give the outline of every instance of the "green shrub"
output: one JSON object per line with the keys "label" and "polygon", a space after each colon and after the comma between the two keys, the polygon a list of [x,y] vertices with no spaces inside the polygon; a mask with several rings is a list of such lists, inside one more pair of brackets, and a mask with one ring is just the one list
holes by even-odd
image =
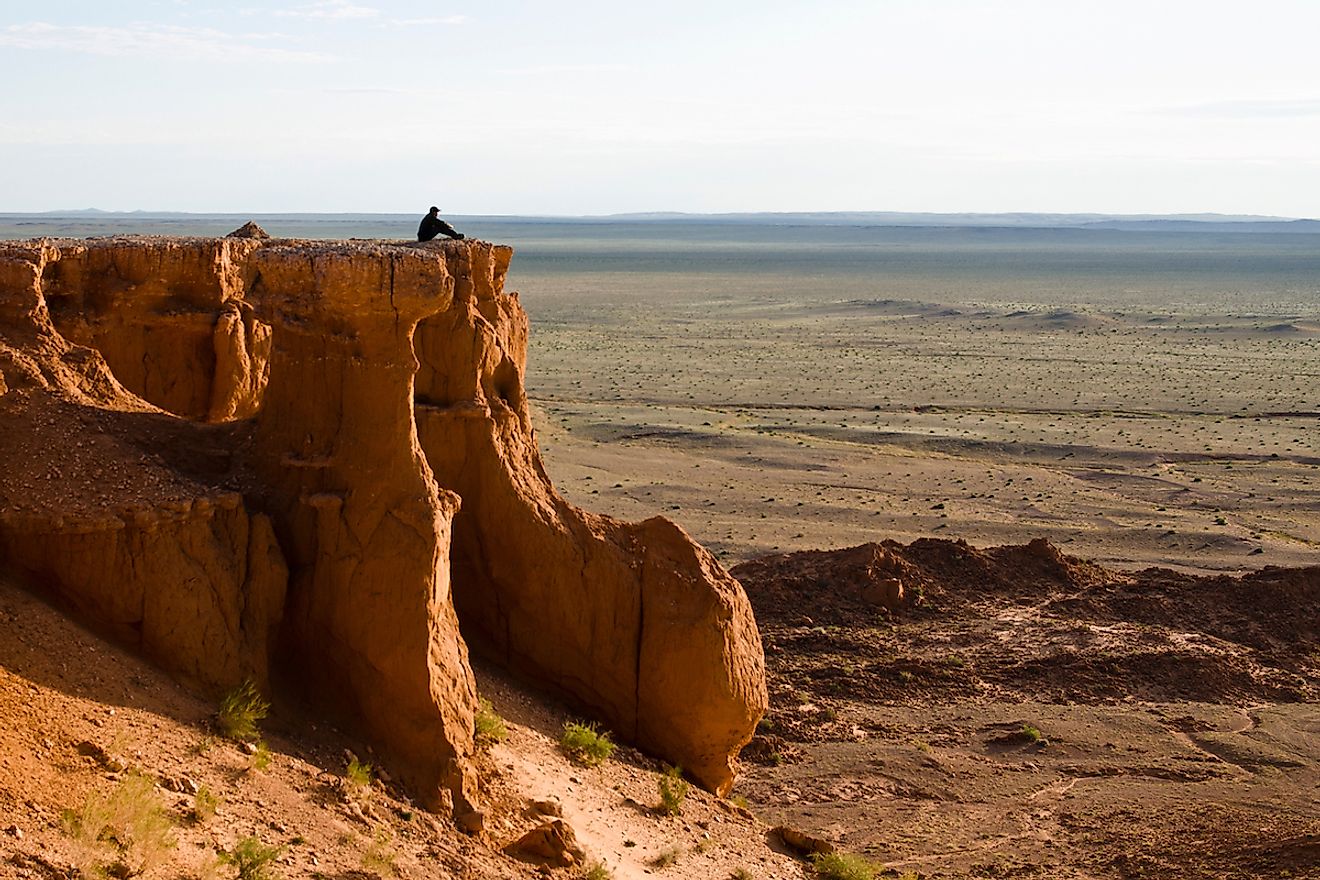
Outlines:
{"label": "green shrub", "polygon": [[681,850],[676,846],[670,846],[660,851],[650,862],[653,867],[660,868],[666,868],[676,863],[681,855]]}
{"label": "green shrub", "polygon": [[241,741],[252,741],[258,738],[258,723],[266,717],[270,707],[257,690],[250,678],[225,695],[221,702],[217,716],[217,724],[222,734],[231,739]]}
{"label": "green shrub", "polygon": [[1043,737],[1042,732],[1036,727],[1030,724],[1024,724],[1021,729],[1020,733],[1023,738],[1030,742],[1039,742]]}
{"label": "green shrub", "polygon": [[61,820],[65,833],[74,840],[79,850],[78,867],[85,876],[98,876],[109,873],[124,876],[135,876],[149,871],[164,861],[168,853],[176,844],[173,833],[173,824],[156,791],[154,779],[131,771],[108,793],[91,795],[81,809],[62,811]]}
{"label": "green shrub", "polygon": [[817,877],[821,880],[874,880],[878,867],[860,855],[841,853],[830,853],[812,856]]}
{"label": "green shrub", "polygon": [[250,769],[259,772],[268,769],[272,760],[272,755],[267,745],[263,740],[256,744],[255,748],[250,757]]}
{"label": "green shrub", "polygon": [[609,868],[602,862],[596,861],[591,864],[585,871],[582,876],[582,880],[613,880],[613,875]]}
{"label": "green shrub", "polygon": [[351,800],[366,801],[370,796],[373,777],[373,769],[371,764],[359,762],[354,756],[346,767],[344,775],[344,793]]}
{"label": "green shrub", "polygon": [[362,867],[368,873],[385,878],[394,876],[396,872],[395,860],[397,855],[393,847],[393,840],[388,830],[382,826],[375,830],[372,841],[362,856]]}
{"label": "green shrub", "polygon": [[254,836],[249,836],[238,841],[231,850],[220,850],[219,855],[220,863],[234,867],[236,871],[236,880],[275,880],[276,876],[272,866],[275,860],[283,854],[285,848],[278,846],[267,846]]}
{"label": "green shrub", "polygon": [[489,700],[484,698],[480,700],[478,709],[474,718],[474,736],[479,741],[495,743],[504,741],[509,735],[504,721],[494,710]]}
{"label": "green shrub", "polygon": [[689,790],[689,783],[683,778],[681,768],[677,766],[672,766],[659,776],[657,784],[661,799],[661,807],[669,816],[678,815],[681,811],[681,805]]}
{"label": "green shrub", "polygon": [[598,766],[611,756],[615,748],[607,733],[599,732],[594,724],[583,725],[571,722],[565,724],[560,743],[561,747],[570,757],[587,766]]}
{"label": "green shrub", "polygon": [[194,796],[193,817],[199,822],[204,822],[214,816],[219,806],[219,799],[211,792],[207,786],[201,785]]}

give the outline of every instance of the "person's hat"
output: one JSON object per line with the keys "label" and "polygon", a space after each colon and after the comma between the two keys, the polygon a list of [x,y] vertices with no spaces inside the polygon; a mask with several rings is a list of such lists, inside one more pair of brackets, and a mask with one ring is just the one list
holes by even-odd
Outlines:
{"label": "person's hat", "polygon": [[431,206],[429,210],[430,213],[438,213],[440,209],[438,207],[432,206]]}

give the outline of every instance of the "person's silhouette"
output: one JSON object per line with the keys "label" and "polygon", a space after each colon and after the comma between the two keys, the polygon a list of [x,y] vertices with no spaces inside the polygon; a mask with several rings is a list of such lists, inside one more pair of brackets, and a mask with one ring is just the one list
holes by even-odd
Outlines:
{"label": "person's silhouette", "polygon": [[456,240],[464,240],[464,235],[456,231],[453,227],[438,216],[439,208],[432,206],[426,216],[422,219],[418,229],[417,237],[419,242],[424,242],[432,240],[441,234]]}

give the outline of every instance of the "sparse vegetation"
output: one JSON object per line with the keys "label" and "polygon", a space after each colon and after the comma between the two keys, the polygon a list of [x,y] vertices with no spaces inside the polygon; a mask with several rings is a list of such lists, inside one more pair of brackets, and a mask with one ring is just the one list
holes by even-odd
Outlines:
{"label": "sparse vegetation", "polygon": [[731,873],[731,880],[752,880],[753,876],[750,871],[743,867],[738,867]]}
{"label": "sparse vegetation", "polygon": [[1043,733],[1036,727],[1030,724],[1023,724],[1020,733],[1025,740],[1034,743],[1043,740]]}
{"label": "sparse vegetation", "polygon": [[613,873],[603,862],[597,861],[591,864],[585,871],[582,876],[583,880],[613,880]]}
{"label": "sparse vegetation", "polygon": [[681,812],[682,804],[690,788],[689,784],[683,777],[681,767],[677,766],[668,767],[659,777],[657,781],[657,786],[661,799],[661,807],[664,812],[672,816],[677,815]]}
{"label": "sparse vegetation", "polygon": [[207,786],[201,785],[194,796],[193,817],[197,822],[205,822],[214,816],[219,806],[219,798],[212,793]]}
{"label": "sparse vegetation", "polygon": [[61,815],[63,830],[81,849],[77,867],[85,877],[106,876],[132,877],[146,873],[163,862],[175,843],[173,825],[157,793],[154,780],[136,772],[127,774],[109,793],[89,797],[80,810],[65,810]]}
{"label": "sparse vegetation", "polygon": [[682,854],[680,848],[676,846],[665,847],[649,862],[653,867],[660,868],[666,868],[676,863]]}
{"label": "sparse vegetation", "polygon": [[831,853],[812,856],[816,875],[821,880],[874,880],[877,870],[877,866],[860,855],[844,853]]}
{"label": "sparse vegetation", "polygon": [[344,789],[347,796],[351,799],[360,801],[368,799],[370,795],[373,776],[373,767],[368,763],[363,763],[353,756],[346,767],[344,775]]}
{"label": "sparse vegetation", "polygon": [[750,810],[750,805],[746,797],[742,795],[735,795],[729,798],[730,802],[736,806],[746,810]]}
{"label": "sparse vegetation", "polygon": [[250,756],[249,767],[252,771],[260,772],[266,770],[270,766],[272,759],[272,755],[266,743],[262,741],[256,744],[255,749]]}
{"label": "sparse vegetation", "polygon": [[365,872],[384,878],[393,877],[396,873],[395,861],[397,854],[393,846],[393,839],[386,827],[380,826],[375,831],[370,844],[362,856],[362,867]]}
{"label": "sparse vegetation", "polygon": [[504,741],[509,734],[503,718],[495,712],[489,700],[481,698],[474,720],[474,736],[478,742],[495,743]]}
{"label": "sparse vegetation", "polygon": [[225,695],[221,702],[216,718],[219,731],[229,739],[246,742],[256,740],[259,734],[259,722],[265,719],[269,710],[269,704],[261,696],[250,678]]}
{"label": "sparse vegetation", "polygon": [[284,848],[279,846],[267,846],[254,836],[249,836],[238,841],[231,850],[219,850],[220,863],[234,868],[236,872],[236,880],[274,880],[277,876],[273,870],[273,863],[284,853]]}
{"label": "sparse vegetation", "polygon": [[573,759],[587,766],[596,766],[609,759],[615,748],[607,733],[600,732],[594,724],[579,724],[572,721],[565,724],[560,743],[562,749]]}

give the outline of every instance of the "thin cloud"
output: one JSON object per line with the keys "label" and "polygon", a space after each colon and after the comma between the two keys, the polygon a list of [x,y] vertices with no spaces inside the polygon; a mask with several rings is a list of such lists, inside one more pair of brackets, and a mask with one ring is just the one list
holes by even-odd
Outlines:
{"label": "thin cloud", "polygon": [[233,34],[210,28],[161,25],[138,23],[122,26],[68,26],[39,22],[5,26],[0,32],[0,46],[33,50],[55,50],[114,57],[136,56],[218,60],[250,60],[256,58],[281,61],[316,62],[332,60],[330,55],[269,45],[272,40],[282,39],[282,35],[254,33]]}
{"label": "thin cloud", "polygon": [[[413,27],[463,24],[469,20],[467,15],[456,15],[401,18],[389,18],[377,7],[358,4],[347,0],[318,0],[287,9],[277,10],[272,13],[278,17],[331,22],[348,21],[369,22],[378,27]],[[255,14],[257,10],[247,10],[247,14]]]}
{"label": "thin cloud", "polygon": [[1170,112],[1178,115],[1204,117],[1229,118],[1296,118],[1320,116],[1320,99],[1287,100],[1271,99],[1244,99],[1211,102],[1172,108]]}
{"label": "thin cloud", "polygon": [[331,94],[360,95],[396,95],[413,96],[425,94],[424,90],[389,87],[342,87],[340,88],[328,88],[320,90],[326,93]]}
{"label": "thin cloud", "polygon": [[464,24],[471,20],[468,16],[459,14],[447,16],[398,19],[390,19],[384,23],[390,26],[400,27],[413,26],[450,26]]}
{"label": "thin cloud", "polygon": [[499,72],[512,75],[530,75],[534,76],[564,74],[585,74],[625,72],[635,70],[633,66],[617,64],[557,64],[517,68],[503,68]]}
{"label": "thin cloud", "polygon": [[376,19],[382,14],[378,8],[354,4],[348,0],[319,0],[289,9],[274,11],[275,16],[316,20],[330,20],[334,21],[349,20]]}

